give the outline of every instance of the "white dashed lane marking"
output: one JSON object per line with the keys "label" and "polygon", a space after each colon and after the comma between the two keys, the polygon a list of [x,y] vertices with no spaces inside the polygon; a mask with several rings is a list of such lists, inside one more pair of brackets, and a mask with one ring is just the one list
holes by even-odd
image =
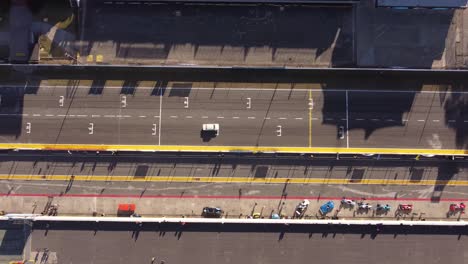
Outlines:
{"label": "white dashed lane marking", "polygon": [[[77,115],[69,114],[71,115],[57,114],[58,115],[50,114],[0,114],[0,116],[20,116],[29,117],[27,116],[39,117],[43,116],[47,117],[74,118],[74,117],[85,118],[89,116],[93,118],[99,118],[103,117],[108,118],[131,118],[131,115],[100,115],[96,114],[90,115]],[[391,119],[384,119],[372,118],[368,119],[360,118],[355,118],[354,121],[375,122],[399,122],[399,120]],[[416,120],[402,119],[401,122],[424,122],[431,121],[435,123],[442,122],[438,119],[429,120],[421,119]],[[215,118],[220,119],[230,118],[235,119],[248,119],[253,120],[258,118],[254,116],[243,117],[235,116],[230,117],[218,116]],[[329,121],[335,121],[337,120],[346,121],[346,118],[325,118],[324,120]],[[193,117],[195,116],[185,116],[185,118],[190,119],[197,119],[195,118],[208,119],[210,116]],[[290,119],[299,120],[304,120],[304,117],[295,117]],[[278,117],[277,120],[287,120],[287,117]],[[322,120],[324,119],[318,118],[311,118],[311,120],[316,121]],[[445,122],[452,123],[458,122],[452,119]],[[149,116],[143,115],[139,115],[138,118],[146,118]],[[172,118],[179,118],[175,114],[169,117]],[[264,117],[265,120],[270,120],[272,117]],[[463,120],[464,123],[468,123],[468,120]],[[154,116],[154,118],[160,118],[160,116]]]}

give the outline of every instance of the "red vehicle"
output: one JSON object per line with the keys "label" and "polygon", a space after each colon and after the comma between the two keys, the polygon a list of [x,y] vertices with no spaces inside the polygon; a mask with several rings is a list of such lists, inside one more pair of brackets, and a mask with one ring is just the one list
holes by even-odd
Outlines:
{"label": "red vehicle", "polygon": [[411,204],[400,204],[399,206],[399,210],[404,211],[412,211],[413,207],[413,205]]}
{"label": "red vehicle", "polygon": [[454,213],[459,212],[463,212],[465,211],[465,207],[466,207],[464,203],[459,203],[461,204],[450,204],[449,211],[450,209],[450,212]]}

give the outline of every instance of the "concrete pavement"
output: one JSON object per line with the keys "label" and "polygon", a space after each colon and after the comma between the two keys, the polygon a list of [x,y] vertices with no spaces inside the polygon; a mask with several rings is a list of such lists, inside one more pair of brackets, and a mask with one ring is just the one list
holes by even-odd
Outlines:
{"label": "concrete pavement", "polygon": [[[267,217],[273,212],[283,212],[290,217],[299,200],[307,198],[312,202],[307,215],[315,218],[319,206],[330,199],[338,203],[343,196],[357,200],[365,199],[373,204],[388,203],[395,209],[399,203],[415,203],[414,214],[405,217],[446,219],[449,203],[467,202],[465,163],[456,161],[373,160],[345,159],[340,160],[297,157],[273,158],[249,156],[243,157],[228,157],[168,155],[106,156],[68,154],[55,156],[39,155],[12,155],[2,156],[0,164],[2,176],[7,176],[0,186],[2,210],[13,213],[37,213],[42,211],[47,204],[58,203],[60,207],[59,214],[90,215],[94,212],[115,215],[118,203],[136,203],[137,212],[145,216],[177,215],[198,216],[203,206],[221,206],[230,217],[244,216],[257,212]],[[364,213],[346,209],[339,212],[338,216],[358,218],[379,217],[395,218],[395,212],[377,216],[371,211]]]}

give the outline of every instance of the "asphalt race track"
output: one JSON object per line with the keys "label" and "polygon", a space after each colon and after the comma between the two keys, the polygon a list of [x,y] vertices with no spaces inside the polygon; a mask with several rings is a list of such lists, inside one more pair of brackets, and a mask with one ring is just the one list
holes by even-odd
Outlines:
{"label": "asphalt race track", "polygon": [[[248,225],[243,227],[226,225],[205,225],[199,226],[150,224],[126,226],[121,225],[109,226],[102,223],[94,224],[90,227],[74,223],[56,225],[52,223],[49,229],[39,225],[32,232],[32,249],[48,248],[50,252],[61,263],[150,263],[153,256],[159,264],[162,259],[166,263],[317,263],[460,263],[464,263],[468,257],[466,251],[466,232],[460,230],[431,228],[431,233],[427,233],[427,227],[386,227],[379,231],[372,227],[349,227],[309,226],[305,227]],[[66,230],[72,226],[71,230]]]}
{"label": "asphalt race track", "polygon": [[[463,97],[464,93],[382,91],[285,89],[199,88],[188,87],[181,83],[168,88],[140,87],[136,88],[116,87],[42,87],[33,93],[22,94],[16,89],[3,89],[0,116],[2,124],[0,143],[83,144],[141,145],[243,146],[270,146],[281,147],[398,148],[459,149],[464,147],[463,132],[468,125],[463,109],[447,109],[449,103]],[[204,123],[218,123],[220,127],[219,135],[215,137],[202,135],[201,128]]]}

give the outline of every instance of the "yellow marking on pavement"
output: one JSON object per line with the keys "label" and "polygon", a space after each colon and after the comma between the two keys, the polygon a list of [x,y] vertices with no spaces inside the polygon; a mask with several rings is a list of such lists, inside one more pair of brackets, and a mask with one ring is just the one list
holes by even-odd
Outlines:
{"label": "yellow marking on pavement", "polygon": [[[309,106],[309,148],[313,147],[312,146],[312,107],[314,106],[310,105]],[[313,91],[309,90],[309,104],[312,104],[313,100],[312,96],[312,92]]]}
{"label": "yellow marking on pavement", "polygon": [[[408,179],[365,179],[359,180],[331,178],[265,178],[243,177],[208,177],[178,176],[151,176],[141,177],[117,175],[75,175],[72,181],[80,181],[97,182],[101,181],[126,182],[174,182],[193,183],[197,182],[210,183],[249,183],[272,184],[308,184],[349,185],[427,185],[468,186],[468,180],[454,180],[450,181],[440,180],[425,180],[415,181]],[[72,176],[68,175],[15,175],[0,174],[0,180],[43,181],[68,181],[72,180]]]}
{"label": "yellow marking on pavement", "polygon": [[266,147],[244,146],[206,146],[184,145],[119,145],[75,144],[51,144],[17,143],[0,143],[0,149],[44,150],[65,151],[131,151],[154,152],[160,151],[175,152],[212,152],[251,153],[305,153],[328,154],[386,154],[409,155],[447,155],[468,156],[468,150],[454,149],[427,149],[405,148],[350,148],[328,147]]}
{"label": "yellow marking on pavement", "polygon": [[96,62],[98,63],[102,63],[103,61],[103,55],[99,55],[101,54],[97,55],[96,56]]}

